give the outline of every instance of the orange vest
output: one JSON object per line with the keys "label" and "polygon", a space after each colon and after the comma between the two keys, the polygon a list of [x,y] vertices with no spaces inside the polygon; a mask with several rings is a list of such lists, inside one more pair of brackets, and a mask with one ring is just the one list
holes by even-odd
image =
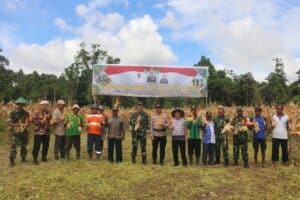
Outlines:
{"label": "orange vest", "polygon": [[94,134],[98,135],[102,134],[102,127],[104,120],[102,115],[96,114],[90,114],[86,116],[87,129],[87,133],[90,134]]}

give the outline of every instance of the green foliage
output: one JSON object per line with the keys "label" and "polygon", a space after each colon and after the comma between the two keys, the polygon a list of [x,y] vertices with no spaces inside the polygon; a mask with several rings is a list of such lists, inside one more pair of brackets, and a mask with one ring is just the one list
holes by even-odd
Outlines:
{"label": "green foliage", "polygon": [[296,104],[300,105],[300,95],[295,96],[293,98],[293,102]]}
{"label": "green foliage", "polygon": [[[8,102],[22,96],[34,102],[44,99],[54,101],[60,98],[64,99],[70,103],[77,103],[81,105],[86,105],[95,102],[111,107],[115,102],[117,97],[105,96],[98,96],[94,98],[92,95],[92,66],[96,64],[106,63],[111,64],[116,63],[120,63],[120,59],[113,57],[103,50],[99,44],[93,44],[88,47],[84,42],[80,44],[80,49],[74,57],[74,62],[63,71],[65,72],[58,77],[51,74],[40,74],[36,71],[29,74],[24,74],[22,70],[15,72],[7,68],[10,62],[4,56],[0,55],[0,78],[1,82],[0,87],[0,102]],[[200,61],[193,66],[207,66],[209,71],[208,84],[208,101],[228,106],[233,105],[251,105],[259,103],[271,104],[276,103],[285,103],[297,97],[300,93],[300,69],[297,73],[299,77],[298,80],[292,83],[288,87],[286,75],[284,71],[284,65],[281,59],[275,59],[275,70],[269,74],[265,82],[259,83],[255,81],[252,74],[248,72],[244,74],[238,75],[232,71],[222,70],[216,70],[209,58],[201,56]],[[207,99],[203,98],[147,98],[125,97],[119,97],[123,107],[133,107],[137,101],[142,101],[147,108],[151,108],[154,104],[159,103],[165,107],[170,108],[177,106],[196,104],[205,105]]]}

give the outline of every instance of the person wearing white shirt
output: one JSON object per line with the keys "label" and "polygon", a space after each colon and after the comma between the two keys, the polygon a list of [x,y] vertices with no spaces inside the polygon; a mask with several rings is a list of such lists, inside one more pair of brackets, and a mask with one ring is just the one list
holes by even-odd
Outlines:
{"label": "person wearing white shirt", "polygon": [[288,161],[288,135],[289,123],[289,119],[288,115],[283,112],[285,106],[281,105],[277,105],[276,108],[276,114],[273,116],[272,121],[273,119],[272,126],[273,130],[272,145],[272,158],[273,164],[274,166],[277,161],[279,161],[279,146],[281,146],[282,152],[282,162],[286,165]]}
{"label": "person wearing white shirt", "polygon": [[184,113],[183,109],[177,108],[171,112],[171,114],[173,118],[171,122],[171,127],[170,125],[172,136],[172,150],[173,154],[174,166],[178,166],[179,165],[178,154],[178,149],[180,149],[181,159],[182,157],[182,162],[183,166],[187,166],[186,149],[186,140],[187,130],[185,126]]}

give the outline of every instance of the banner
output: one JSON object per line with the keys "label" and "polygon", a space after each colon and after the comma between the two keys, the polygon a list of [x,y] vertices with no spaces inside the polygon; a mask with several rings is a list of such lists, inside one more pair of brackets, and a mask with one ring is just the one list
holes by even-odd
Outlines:
{"label": "banner", "polygon": [[207,89],[208,67],[180,66],[151,66],[129,65],[95,65],[93,68],[93,94],[96,95],[130,96],[141,97],[207,97]]}

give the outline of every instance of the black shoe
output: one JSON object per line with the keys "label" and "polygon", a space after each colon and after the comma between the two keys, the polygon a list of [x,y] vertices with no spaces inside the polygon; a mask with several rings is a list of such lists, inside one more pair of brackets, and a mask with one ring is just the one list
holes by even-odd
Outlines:
{"label": "black shoe", "polygon": [[217,165],[218,164],[220,164],[220,162],[221,161],[217,160],[213,163]]}
{"label": "black shoe", "polygon": [[8,166],[13,167],[15,166],[15,164],[14,159],[10,159],[10,165]]}
{"label": "black shoe", "polygon": [[59,160],[59,157],[57,156],[55,156],[55,160]]}
{"label": "black shoe", "polygon": [[244,168],[249,168],[249,165],[247,161],[245,162],[244,163]]}
{"label": "black shoe", "polygon": [[21,161],[22,163],[26,163],[27,162],[26,158],[22,158]]}
{"label": "black shoe", "polygon": [[239,166],[238,161],[234,161],[233,166],[238,166],[238,164]]}
{"label": "black shoe", "polygon": [[132,163],[135,164],[136,162],[136,158],[132,158]]}
{"label": "black shoe", "polygon": [[34,159],[32,163],[35,165],[39,165],[39,163],[37,159]]}
{"label": "black shoe", "polygon": [[164,161],[160,161],[160,165],[163,166],[164,165]]}
{"label": "black shoe", "polygon": [[48,162],[47,157],[42,157],[42,159],[41,159],[43,162],[47,162],[47,160]]}
{"label": "black shoe", "polygon": [[229,165],[229,161],[227,160],[225,160],[224,165],[226,167],[230,166]]}
{"label": "black shoe", "polygon": [[156,159],[155,161],[154,159],[152,162],[153,165],[156,165],[157,163]]}

